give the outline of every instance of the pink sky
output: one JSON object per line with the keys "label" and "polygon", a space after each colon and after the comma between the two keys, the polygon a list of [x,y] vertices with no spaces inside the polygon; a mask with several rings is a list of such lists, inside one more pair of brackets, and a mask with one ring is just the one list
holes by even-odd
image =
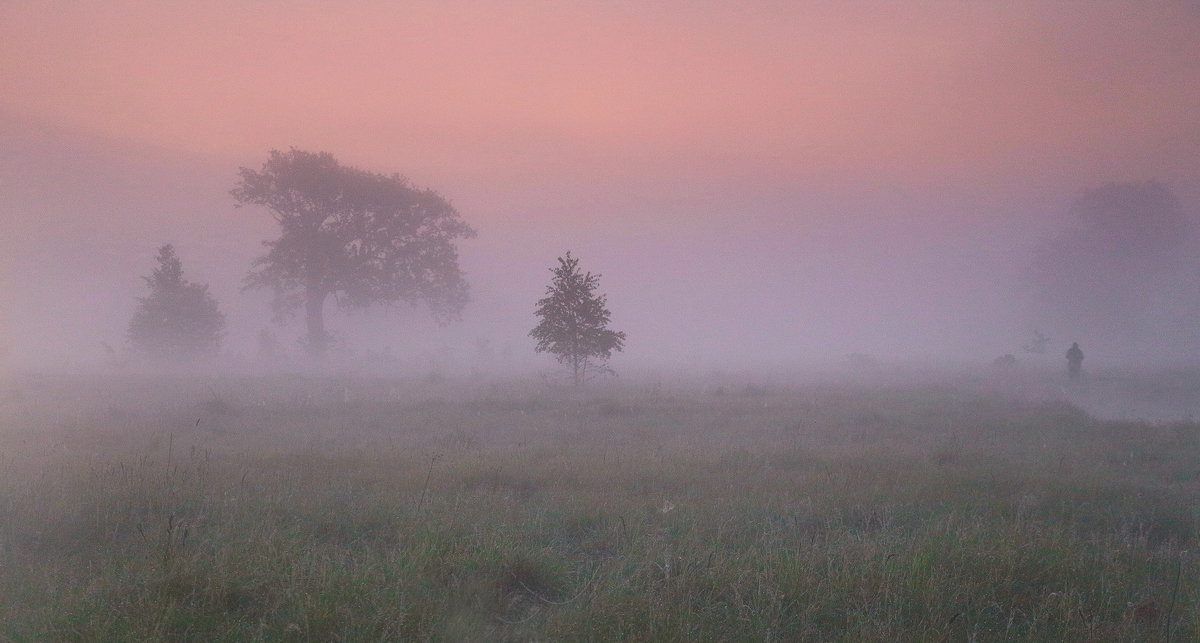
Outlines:
{"label": "pink sky", "polygon": [[[481,302],[518,301],[507,313],[513,338],[528,321],[527,292],[514,298],[486,281],[502,271],[536,294],[553,254],[569,247],[598,263],[614,294],[641,306],[625,316],[638,332],[686,353],[687,343],[655,315],[654,305],[707,311],[698,335],[733,345],[746,342],[739,315],[706,308],[713,300],[744,307],[793,282],[750,281],[794,269],[798,295],[773,302],[778,312],[765,327],[794,333],[794,341],[820,344],[865,316],[864,329],[897,317],[878,302],[925,301],[913,324],[936,325],[944,317],[936,306],[991,296],[979,290],[999,273],[954,271],[987,258],[1012,274],[1021,248],[1005,247],[1087,188],[1109,180],[1163,179],[1189,207],[1200,203],[1200,9],[1192,2],[752,2],[251,2],[57,1],[0,2],[0,118],[10,119],[0,159],[24,184],[0,182],[0,195],[35,215],[0,222],[10,248],[41,257],[37,190],[54,192],[54,181],[25,162],[43,143],[13,133],[35,126],[137,151],[129,168],[113,172],[126,192],[100,215],[57,203],[61,216],[136,231],[138,253],[168,237],[172,216],[188,229],[245,216],[226,207],[235,167],[262,163],[268,149],[294,147],[332,151],[342,162],[402,174],[447,194],[482,235],[463,251]],[[206,238],[207,252],[180,250],[227,300],[237,298],[236,284],[268,220],[222,245],[219,227]],[[153,148],[212,170],[192,183],[181,170],[139,193],[139,169]],[[714,290],[679,294],[666,276],[657,284],[646,275],[687,276],[694,268]],[[845,297],[841,314],[799,321],[816,303]],[[110,333],[118,334],[132,293],[115,295]],[[47,167],[69,166],[69,143],[41,154]],[[985,320],[993,312],[980,307],[958,317]],[[649,259],[659,251],[676,262],[665,268]],[[530,257],[530,239],[549,246]]]}
{"label": "pink sky", "polygon": [[1121,2],[1051,3],[664,2],[54,2],[5,3],[0,10],[0,106],[9,111],[239,162],[289,145],[332,150],[361,164],[403,171],[439,182],[539,182],[582,173],[615,182],[632,177],[712,177],[723,172],[840,179],[876,175],[915,184],[1026,180],[1031,173],[1168,174],[1200,150],[1195,117],[1200,107],[1200,9],[1189,3]]}

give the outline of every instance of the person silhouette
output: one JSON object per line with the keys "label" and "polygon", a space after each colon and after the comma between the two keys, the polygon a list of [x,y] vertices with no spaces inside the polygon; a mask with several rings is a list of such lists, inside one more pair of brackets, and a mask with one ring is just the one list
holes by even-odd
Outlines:
{"label": "person silhouette", "polygon": [[1071,380],[1078,380],[1081,375],[1081,367],[1084,356],[1083,352],[1076,341],[1074,342],[1066,354],[1068,365],[1068,372]]}

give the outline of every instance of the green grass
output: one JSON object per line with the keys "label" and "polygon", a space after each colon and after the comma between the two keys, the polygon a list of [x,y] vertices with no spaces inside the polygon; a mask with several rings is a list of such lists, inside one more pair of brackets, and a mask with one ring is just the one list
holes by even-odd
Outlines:
{"label": "green grass", "polygon": [[363,378],[9,378],[0,389],[0,640],[849,640],[1200,640],[1200,569],[1194,552],[1200,532],[1200,425],[1100,422],[1063,402],[1019,401],[987,387],[913,384],[671,389],[622,384],[565,392],[517,382],[458,384]]}

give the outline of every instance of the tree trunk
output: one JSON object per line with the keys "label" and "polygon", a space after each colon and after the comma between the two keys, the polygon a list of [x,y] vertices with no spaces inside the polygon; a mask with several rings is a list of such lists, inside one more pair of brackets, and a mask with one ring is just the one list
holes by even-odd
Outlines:
{"label": "tree trunk", "polygon": [[314,361],[324,361],[327,353],[328,339],[325,329],[323,317],[323,307],[327,294],[323,292],[310,289],[306,296],[306,311],[307,343],[310,356]]}

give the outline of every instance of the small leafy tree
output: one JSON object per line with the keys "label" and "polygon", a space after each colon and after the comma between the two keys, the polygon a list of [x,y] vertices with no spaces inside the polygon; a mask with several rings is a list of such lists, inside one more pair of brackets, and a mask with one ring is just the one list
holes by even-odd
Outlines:
{"label": "small leafy tree", "polygon": [[209,294],[207,285],[187,281],[183,277],[182,265],[172,245],[168,244],[158,248],[157,258],[158,266],[150,276],[143,278],[151,290],[148,296],[138,298],[138,306],[129,324],[128,339],[135,350],[156,361],[186,361],[202,355],[215,353],[219,348],[226,321],[213,297]]}
{"label": "small leafy tree", "polygon": [[610,312],[606,307],[606,295],[595,293],[600,275],[581,272],[578,266],[579,261],[568,252],[565,257],[558,258],[559,267],[550,269],[554,276],[544,298],[538,301],[535,313],[542,320],[529,334],[537,340],[536,351],[552,353],[557,360],[570,368],[574,384],[578,385],[599,374],[612,372],[606,364],[613,351],[622,352],[626,334],[606,328],[610,321]]}
{"label": "small leafy tree", "polygon": [[260,170],[241,168],[239,182],[231,193],[240,205],[255,205],[267,208],[280,226],[280,237],[262,243],[268,252],[255,260],[244,287],[273,290],[276,318],[282,320],[300,308],[304,308],[308,348],[314,359],[324,358],[330,339],[324,325],[324,303],[332,296],[344,310],[405,301],[425,303],[439,324],[457,319],[468,298],[468,287],[459,267],[455,240],[475,236],[474,230],[462,222],[456,209],[436,191],[414,188],[399,174],[383,175],[342,165],[331,155],[293,149],[287,152],[273,151]]}

